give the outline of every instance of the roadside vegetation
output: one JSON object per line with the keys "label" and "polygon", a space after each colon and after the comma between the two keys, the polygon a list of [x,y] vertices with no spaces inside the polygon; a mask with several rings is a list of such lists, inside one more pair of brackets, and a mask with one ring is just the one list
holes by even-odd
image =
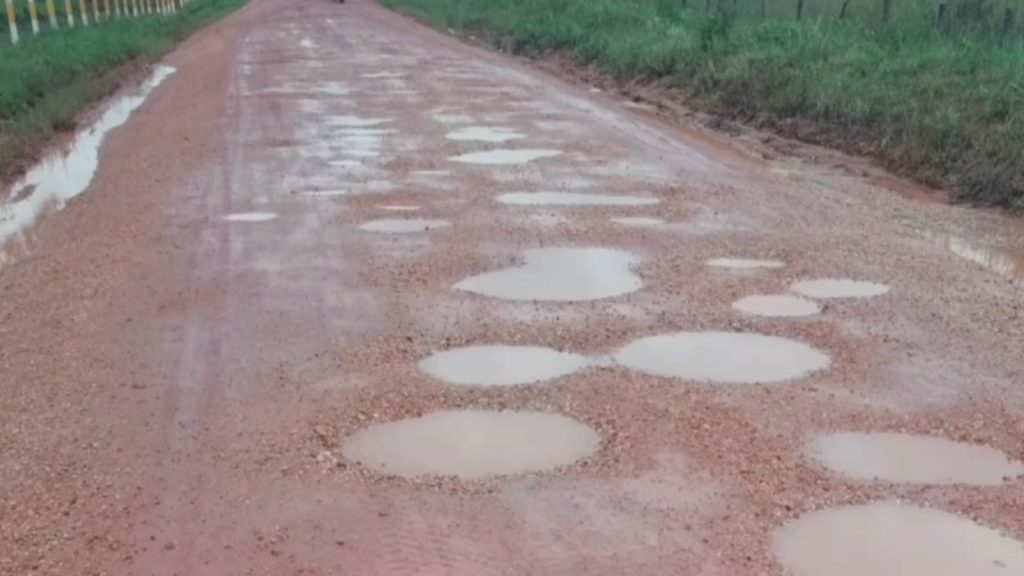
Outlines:
{"label": "roadside vegetation", "polygon": [[115,19],[88,27],[62,28],[51,33],[43,10],[41,36],[35,37],[24,27],[21,42],[16,46],[10,45],[5,36],[0,47],[0,180],[10,177],[57,132],[74,127],[74,117],[84,107],[116,89],[123,80],[128,64],[145,64],[154,60],[169,50],[178,41],[199,27],[243,5],[246,0],[195,0],[174,15]]}
{"label": "roadside vegetation", "polygon": [[476,33],[515,53],[531,56],[563,53],[624,83],[646,81],[679,87],[691,105],[810,141],[877,158],[896,171],[932,184],[951,187],[961,201],[1024,210],[1024,50],[1018,0],[649,0],[381,0],[387,5],[407,12],[439,28]]}

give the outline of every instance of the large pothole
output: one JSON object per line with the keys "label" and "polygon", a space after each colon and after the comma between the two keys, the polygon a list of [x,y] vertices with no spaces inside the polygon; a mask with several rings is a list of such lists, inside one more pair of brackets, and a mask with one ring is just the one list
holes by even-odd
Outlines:
{"label": "large pothole", "polygon": [[341,448],[344,458],[380,473],[408,477],[431,476],[453,476],[471,480],[512,474],[552,470],[596,454],[600,450],[601,439],[595,430],[577,420],[557,414],[532,411],[451,410],[431,413],[420,417],[371,426],[347,438]]}
{"label": "large pothole", "polygon": [[537,383],[553,379],[573,373],[589,365],[592,361],[585,356],[557,351],[549,348],[529,346],[489,345],[452,349],[436,353],[419,362],[420,370],[437,379],[450,384],[470,386],[508,386]]}
{"label": "large pothole", "polygon": [[1024,573],[1024,544],[965,518],[938,510],[886,501],[811,512],[778,530],[774,538],[774,552],[779,562],[793,576],[1016,576]]}
{"label": "large pothole", "polygon": [[839,433],[818,437],[804,449],[809,457],[831,470],[855,479],[939,485],[961,484],[970,485],[998,485],[1024,475],[1024,463],[1012,461],[1003,453],[990,447],[956,442],[938,437],[893,433]]}
{"label": "large pothole", "polygon": [[617,363],[638,371],[658,376],[709,382],[742,384],[771,383],[797,379],[826,368],[831,364],[829,356],[805,343],[778,337],[752,333],[726,332],[682,332],[652,336],[634,341],[614,354],[613,358]]}
{"label": "large pothole", "polygon": [[643,284],[642,280],[633,270],[637,258],[628,252],[603,248],[545,248],[525,251],[525,265],[470,277],[456,284],[457,289],[496,298],[519,301],[548,301],[563,302],[596,300],[625,294],[639,290]]}

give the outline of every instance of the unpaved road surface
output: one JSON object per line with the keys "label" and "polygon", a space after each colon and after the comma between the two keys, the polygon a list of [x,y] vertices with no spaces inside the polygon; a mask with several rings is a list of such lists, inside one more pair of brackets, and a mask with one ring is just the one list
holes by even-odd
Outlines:
{"label": "unpaved road surface", "polygon": [[[971,574],[1019,575],[1015,546],[1024,538],[1024,487],[1013,465],[1024,458],[1024,291],[1011,280],[1013,260],[995,272],[947,251],[949,231],[1010,227],[1002,218],[908,198],[837,170],[777,160],[661,122],[604,94],[564,83],[504,57],[460,43],[367,2],[261,0],[185,42],[165,63],[177,69],[105,143],[89,190],[31,231],[31,248],[0,273],[0,574],[181,575],[620,574],[762,575],[804,570],[797,541],[777,539],[778,530],[812,511],[893,500],[956,515],[1005,534],[1001,547]],[[825,466],[808,446],[831,432],[883,432],[928,435],[998,451],[994,471],[973,452],[945,478],[946,453],[915,448],[859,474]],[[478,415],[376,444],[377,436],[345,441],[376,425],[457,409],[534,411],[565,417],[492,423]],[[797,296],[792,284],[824,277],[871,282],[868,298],[822,298],[811,285],[804,300],[783,300],[788,317],[758,317],[730,304],[756,294]],[[419,364],[436,353],[477,345],[533,346],[566,353],[462,363]],[[539,192],[617,195],[619,205],[522,205]],[[737,270],[706,265],[713,258],[769,259],[783,266]],[[388,232],[395,220],[436,220],[402,235]],[[948,546],[921,542],[917,556],[940,557]],[[648,337],[682,332],[691,336],[650,341]],[[541,247],[599,250],[527,252]],[[737,332],[775,337],[732,340]]]}

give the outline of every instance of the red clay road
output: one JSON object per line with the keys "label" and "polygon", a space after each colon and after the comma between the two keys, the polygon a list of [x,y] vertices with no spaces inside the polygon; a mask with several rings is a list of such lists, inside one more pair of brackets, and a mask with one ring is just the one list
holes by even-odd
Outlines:
{"label": "red clay road", "polygon": [[[32,252],[0,270],[0,573],[92,575],[759,575],[785,573],[775,554],[774,531],[812,510],[893,499],[950,512],[1024,541],[1024,483],[1012,476],[985,486],[850,477],[809,457],[805,445],[830,432],[908,432],[990,447],[1017,461],[1024,459],[1024,292],[1019,284],[947,250],[949,235],[1007,230],[1014,225],[997,215],[915,200],[841,170],[793,158],[767,159],[754,147],[665,122],[610,95],[564,82],[519,62],[454,40],[367,1],[260,0],[186,41],[165,62],[177,69],[103,145],[98,172],[85,193],[35,229]],[[534,410],[569,416],[600,434],[599,451],[554,469],[469,480],[442,474],[403,477],[345,457],[346,438],[372,425],[462,408]],[[487,344],[545,347],[590,358],[588,366],[543,382],[514,386],[451,385],[417,367],[435,351]],[[886,294],[863,298],[812,298],[823,310],[808,317],[762,317],[733,309],[732,302],[754,294],[794,296],[793,283],[820,278],[856,279],[888,286]],[[677,332],[746,332],[770,336],[782,348],[657,349],[653,368],[618,350],[647,336]],[[525,277],[498,278],[499,289],[520,290],[527,300],[508,300],[454,287],[467,278],[525,264],[527,249],[604,248],[618,262],[590,261],[577,251],[547,267],[531,261]],[[498,202],[498,195],[538,192],[607,194],[660,200],[657,205],[527,206]],[[371,220],[443,219],[429,230],[394,234],[360,228]],[[463,454],[416,435],[394,447],[419,457],[440,450],[437,463]],[[713,258],[768,259],[786,266],[735,271],[706,265]],[[547,366],[528,361],[484,364],[484,379]],[[272,214],[273,220],[229,221],[225,215]],[[530,300],[560,289],[563,301]],[[817,357],[790,354],[794,341]]]}

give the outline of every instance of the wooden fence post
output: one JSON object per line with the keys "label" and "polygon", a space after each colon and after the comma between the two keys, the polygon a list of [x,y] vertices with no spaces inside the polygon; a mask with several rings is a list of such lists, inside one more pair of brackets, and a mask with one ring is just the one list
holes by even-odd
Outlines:
{"label": "wooden fence post", "polygon": [[13,0],[5,0],[7,18],[9,26],[9,31],[12,44],[16,45],[19,41],[19,37],[16,19],[16,12],[13,4]]}
{"label": "wooden fence post", "polygon": [[796,13],[796,19],[798,20],[802,19],[802,16],[804,4],[804,0],[797,0]]}
{"label": "wooden fence post", "polygon": [[71,0],[64,0],[65,11],[66,17],[69,28],[74,27],[75,23],[75,19]]}
{"label": "wooden fence post", "polygon": [[882,18],[883,22],[889,21],[891,13],[891,0],[883,0],[883,11]]}
{"label": "wooden fence post", "polygon": [[38,35],[39,31],[38,18],[36,5],[34,0],[27,0],[28,4],[28,8],[31,24],[31,28],[34,35]]}
{"label": "wooden fence post", "polygon": [[46,0],[46,7],[49,23],[51,30],[56,30],[59,28],[55,11],[54,0]]}
{"label": "wooden fence post", "polygon": [[946,8],[946,4],[947,3],[943,2],[938,5],[937,9],[937,13],[936,24],[940,29],[944,23]]}

